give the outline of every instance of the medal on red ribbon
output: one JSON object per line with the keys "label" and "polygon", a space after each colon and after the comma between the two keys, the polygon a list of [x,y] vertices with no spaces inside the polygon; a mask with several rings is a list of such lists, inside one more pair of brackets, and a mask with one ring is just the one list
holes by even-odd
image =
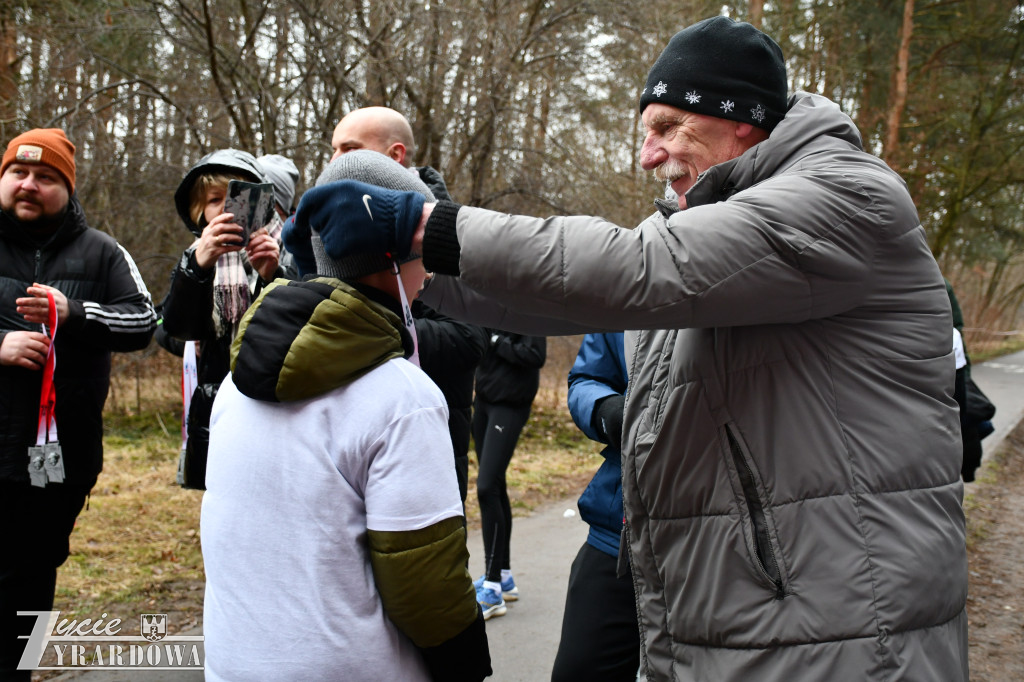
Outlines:
{"label": "medal on red ribbon", "polygon": [[64,466],[60,446],[58,442],[55,415],[56,394],[54,376],[56,363],[55,346],[58,319],[55,301],[51,292],[47,290],[48,308],[48,317],[47,324],[43,325],[43,331],[50,340],[43,376],[41,392],[36,445],[29,448],[29,460],[28,469],[31,485],[44,488],[48,482],[59,483],[64,482]]}

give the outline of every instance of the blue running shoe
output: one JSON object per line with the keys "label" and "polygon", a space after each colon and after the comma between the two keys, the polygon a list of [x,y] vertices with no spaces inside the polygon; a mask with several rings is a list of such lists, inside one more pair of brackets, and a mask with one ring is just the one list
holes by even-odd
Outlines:
{"label": "blue running shoe", "polygon": [[485,621],[492,617],[504,615],[507,611],[505,602],[501,595],[491,589],[482,587],[476,588],[476,596],[477,600],[480,605]]}
{"label": "blue running shoe", "polygon": [[[502,596],[505,601],[517,601],[519,598],[519,591],[512,576],[511,576],[506,580],[501,581]],[[485,580],[486,576],[482,576],[474,581],[474,586],[477,590],[481,589]]]}

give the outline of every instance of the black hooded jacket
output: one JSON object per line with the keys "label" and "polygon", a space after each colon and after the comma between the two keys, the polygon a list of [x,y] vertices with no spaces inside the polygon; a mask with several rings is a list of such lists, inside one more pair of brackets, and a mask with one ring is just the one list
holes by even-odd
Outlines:
{"label": "black hooded jacket", "polygon": [[[223,334],[219,336],[213,319],[214,307],[213,287],[216,267],[201,269],[196,262],[194,249],[191,245],[184,252],[172,272],[169,290],[161,305],[161,325],[156,337],[159,344],[171,352],[181,355],[181,340],[200,341],[200,352],[197,361],[198,383],[219,384],[229,371],[231,334]],[[208,154],[188,170],[174,195],[176,209],[186,228],[198,239],[206,225],[197,224],[190,216],[190,192],[198,177],[210,173],[221,173],[240,176],[259,182],[268,182],[262,169],[250,154],[226,148]]]}
{"label": "black hooded jacket", "polygon": [[[79,202],[72,196],[63,222],[53,237],[41,245],[31,238],[22,222],[5,213],[0,213],[0,344],[12,331],[41,331],[39,325],[29,324],[17,313],[15,299],[26,296],[26,289],[35,282],[58,288],[68,300],[69,315],[57,330],[55,345],[56,424],[65,463],[65,481],[90,486],[102,468],[102,411],[108,393],[112,351],[131,351],[146,348],[154,331],[156,318],[150,295],[130,255],[111,236],[89,227]],[[0,480],[28,483],[27,449],[35,444],[43,371],[11,366],[0,366]]]}

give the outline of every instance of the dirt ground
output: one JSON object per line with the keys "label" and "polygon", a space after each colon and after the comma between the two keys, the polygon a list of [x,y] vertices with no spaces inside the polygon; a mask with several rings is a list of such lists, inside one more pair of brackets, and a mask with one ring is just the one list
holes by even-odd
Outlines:
{"label": "dirt ground", "polygon": [[998,474],[994,476],[985,474],[974,484],[965,505],[970,538],[968,559],[969,565],[968,609],[970,670],[972,682],[1007,682],[1024,680],[1024,544],[1021,540],[1024,535],[1024,425],[1020,425],[1006,440],[996,459]]}

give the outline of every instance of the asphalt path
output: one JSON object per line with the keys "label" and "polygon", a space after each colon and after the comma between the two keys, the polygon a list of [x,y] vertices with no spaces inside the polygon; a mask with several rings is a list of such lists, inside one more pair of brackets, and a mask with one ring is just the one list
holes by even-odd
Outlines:
{"label": "asphalt path", "polygon": [[986,394],[996,407],[996,413],[993,419],[994,433],[982,441],[983,447],[983,462],[987,460],[1013,428],[1024,418],[1024,351],[972,365],[971,376],[977,386]]}
{"label": "asphalt path", "polygon": [[[516,602],[507,602],[507,614],[487,620],[487,630],[494,674],[491,679],[497,682],[545,682],[549,679],[559,640],[569,572],[572,562],[587,536],[588,527],[579,517],[576,505],[578,495],[543,506],[528,517],[514,519],[511,540],[511,568],[521,596]],[[469,533],[470,569],[474,579],[483,574],[484,566],[482,533],[478,530]]]}
{"label": "asphalt path", "polygon": [[[540,507],[531,516],[514,519],[511,546],[512,569],[521,594],[519,601],[509,603],[506,615],[488,620],[487,627],[495,682],[544,682],[548,680],[558,643],[568,575],[572,561],[586,537],[588,527],[579,519],[575,496]],[[1024,351],[972,366],[972,377],[998,408],[994,420],[995,432],[983,441],[983,461],[996,451],[1004,438],[1024,416]],[[73,671],[59,675],[58,680],[86,680],[90,682],[125,682],[142,678],[146,682],[194,682],[203,678],[197,672],[130,672]],[[474,579],[483,573],[483,542],[479,530],[469,532],[470,569]],[[199,629],[184,634],[202,634]]]}

